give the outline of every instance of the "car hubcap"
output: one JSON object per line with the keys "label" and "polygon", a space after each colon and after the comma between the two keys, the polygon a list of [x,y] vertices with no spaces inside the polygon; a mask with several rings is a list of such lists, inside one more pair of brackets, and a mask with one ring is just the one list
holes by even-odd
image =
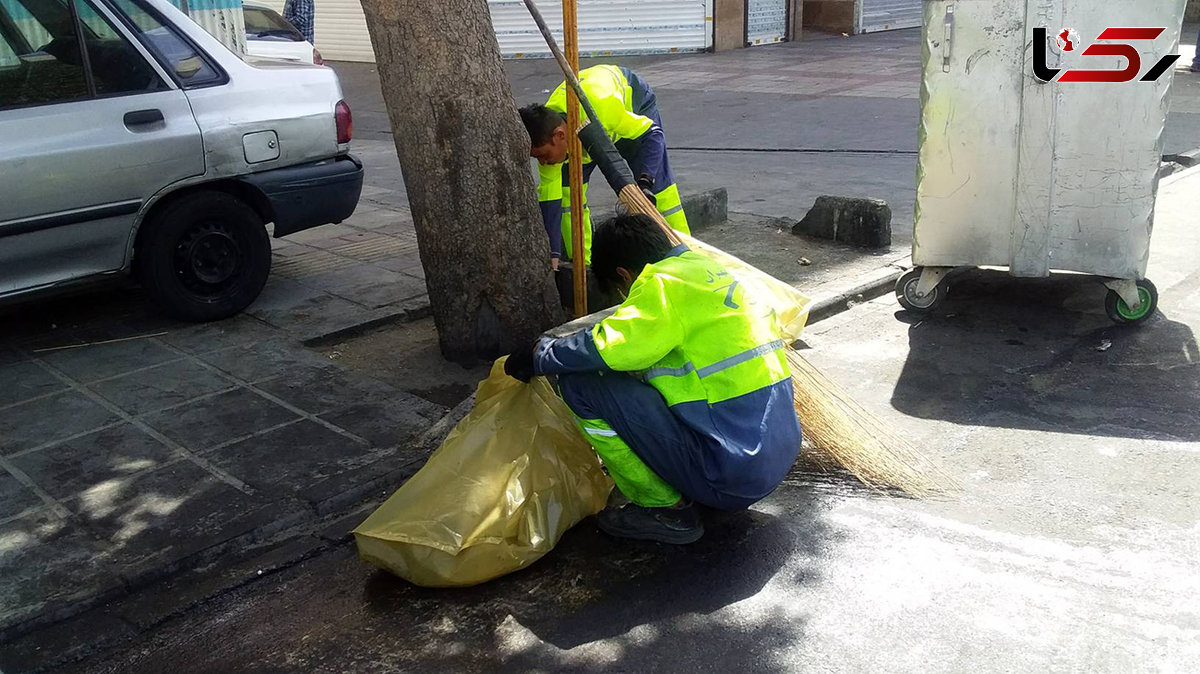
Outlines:
{"label": "car hubcap", "polygon": [[241,266],[242,252],[238,239],[226,228],[218,224],[207,223],[191,228],[182,238],[176,252],[176,270],[184,284],[191,291],[206,294],[220,292],[236,277]]}

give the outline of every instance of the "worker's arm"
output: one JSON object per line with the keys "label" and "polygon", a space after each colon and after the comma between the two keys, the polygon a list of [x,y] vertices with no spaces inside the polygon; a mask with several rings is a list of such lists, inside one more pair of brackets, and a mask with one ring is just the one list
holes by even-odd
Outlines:
{"label": "worker's arm", "polygon": [[[665,136],[661,127],[654,123],[641,137],[637,139],[638,147],[634,164],[631,169],[635,177],[639,179],[647,175],[652,181],[658,176],[662,165],[662,160],[665,155]],[[664,189],[668,185],[656,185],[656,192]]]}
{"label": "worker's arm", "polygon": [[682,328],[672,311],[661,277],[651,273],[639,277],[631,289],[629,296],[613,315],[603,320],[591,329],[562,338],[543,338],[535,348],[534,369],[537,374],[555,374],[609,370],[622,371],[640,371],[652,367],[682,342],[683,334]]}
{"label": "worker's arm", "polygon": [[634,140],[637,144],[637,150],[631,168],[635,178],[646,174],[652,179],[658,175],[665,149],[665,136],[662,128],[647,117],[630,111],[625,108],[623,99],[613,96],[601,97],[596,112],[614,142],[621,140]]}
{"label": "worker's arm", "polygon": [[563,240],[561,227],[562,209],[562,175],[565,163],[549,165],[539,163],[539,177],[538,194],[539,204],[543,219],[543,223],[549,237],[551,254],[552,259],[562,258]]}

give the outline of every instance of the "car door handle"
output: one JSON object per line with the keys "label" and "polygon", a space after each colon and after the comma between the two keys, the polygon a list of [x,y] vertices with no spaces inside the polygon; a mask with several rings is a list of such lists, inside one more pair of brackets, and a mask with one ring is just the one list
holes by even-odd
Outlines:
{"label": "car door handle", "polygon": [[158,123],[164,121],[163,113],[157,109],[142,110],[132,111],[125,114],[123,119],[126,127],[132,129],[134,127],[143,126]]}

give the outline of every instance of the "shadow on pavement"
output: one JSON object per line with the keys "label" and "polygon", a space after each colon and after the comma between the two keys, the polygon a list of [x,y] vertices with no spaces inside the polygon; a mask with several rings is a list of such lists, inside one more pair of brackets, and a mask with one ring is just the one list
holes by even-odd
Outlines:
{"label": "shadow on pavement", "polygon": [[[827,535],[826,526],[813,514],[815,498],[810,491],[785,487],[760,507],[778,512],[705,513],[706,536],[691,547],[615,540],[598,532],[589,520],[569,531],[554,551],[526,570],[471,589],[420,589],[380,571],[370,577],[362,595],[370,611],[436,625],[428,633],[434,641],[423,649],[430,665],[473,668],[485,663],[512,671],[541,671],[560,668],[589,671],[676,671],[694,666],[742,671],[781,671],[772,654],[804,637],[804,623],[765,615],[747,619],[754,611],[725,611],[729,606],[756,597],[773,578],[791,587],[816,580],[815,560]],[[439,633],[438,620],[447,626]]]}
{"label": "shadow on pavement", "polygon": [[1167,318],[1170,312],[1187,308],[1166,293],[1160,299],[1160,313],[1141,326],[1115,326],[1104,313],[1105,288],[1096,278],[1076,275],[1033,280],[1012,278],[1001,272],[970,271],[951,281],[950,293],[934,315],[921,318],[899,311],[896,318],[909,323],[909,356],[895,388],[891,402],[897,410],[919,418],[943,420],[963,424],[1089,434],[1102,436],[1192,441],[1200,439],[1194,420],[1200,399],[1200,349],[1190,326]]}

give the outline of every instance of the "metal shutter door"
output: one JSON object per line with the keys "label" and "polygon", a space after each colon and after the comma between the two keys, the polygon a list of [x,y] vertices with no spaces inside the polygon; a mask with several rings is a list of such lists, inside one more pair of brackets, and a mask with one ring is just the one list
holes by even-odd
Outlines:
{"label": "metal shutter door", "polygon": [[[580,55],[591,56],[702,51],[711,45],[711,21],[705,0],[578,0]],[[328,60],[373,61],[374,57],[359,0],[317,0],[315,38],[317,47]],[[507,57],[546,57],[550,56],[541,36],[521,0],[488,0],[494,28],[503,55]],[[538,2],[539,7],[561,44],[561,2]]]}
{"label": "metal shutter door", "polygon": [[776,43],[783,40],[786,32],[787,24],[787,0],[747,0],[747,35],[746,40],[749,45],[754,45]]}
{"label": "metal shutter door", "polygon": [[365,19],[359,0],[315,0],[315,20],[314,31],[315,45],[325,59],[330,60],[371,62],[375,60]]}
{"label": "metal shutter door", "polygon": [[916,27],[922,26],[923,13],[922,0],[861,0],[858,32],[862,33]]}
{"label": "metal shutter door", "polygon": [[[707,13],[705,0],[578,0],[577,9],[579,32],[580,54],[584,56],[604,56],[614,54],[641,54],[703,51],[711,42],[711,20]],[[546,57],[550,55],[522,0],[488,0],[493,23],[502,54],[507,57]],[[561,45],[562,2],[539,2],[538,6]]]}

